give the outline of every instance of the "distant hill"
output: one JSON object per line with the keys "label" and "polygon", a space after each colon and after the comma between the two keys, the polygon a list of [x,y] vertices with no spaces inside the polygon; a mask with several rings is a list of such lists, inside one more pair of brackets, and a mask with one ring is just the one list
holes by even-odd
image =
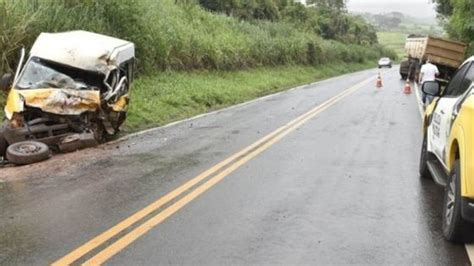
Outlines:
{"label": "distant hill", "polygon": [[364,12],[351,12],[354,14],[364,18],[364,19],[377,28],[378,31],[391,32],[398,32],[410,34],[430,35],[439,36],[443,36],[444,32],[443,28],[439,25],[436,19],[427,17],[423,18],[418,18],[407,15],[400,12],[393,12],[381,14],[375,14]]}

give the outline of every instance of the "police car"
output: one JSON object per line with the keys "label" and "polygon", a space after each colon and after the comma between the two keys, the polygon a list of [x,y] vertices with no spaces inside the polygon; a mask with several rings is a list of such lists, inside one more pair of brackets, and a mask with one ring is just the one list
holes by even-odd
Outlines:
{"label": "police car", "polygon": [[436,98],[427,108],[424,115],[423,128],[423,142],[421,151],[419,171],[422,178],[433,178],[436,182],[444,187],[443,213],[442,218],[443,233],[446,239],[455,242],[466,242],[474,240],[474,107],[474,56],[463,63],[443,90],[437,81],[425,82],[422,87],[423,92]]}

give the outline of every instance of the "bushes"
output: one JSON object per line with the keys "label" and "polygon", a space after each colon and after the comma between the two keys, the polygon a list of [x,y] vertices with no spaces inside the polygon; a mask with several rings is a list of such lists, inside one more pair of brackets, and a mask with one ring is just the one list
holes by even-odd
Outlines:
{"label": "bushes", "polygon": [[298,29],[290,22],[281,22],[259,21],[247,22],[223,15],[206,12],[197,5],[189,4],[175,4],[173,0],[118,0],[114,1],[76,0],[3,0],[0,4],[0,9],[2,37],[0,41],[1,60],[0,67],[2,71],[10,70],[17,58],[19,48],[22,44],[29,48],[39,33],[82,29],[106,34],[130,40],[136,44],[140,70],[144,72],[159,70],[191,70],[198,69],[221,70],[233,70],[264,66],[272,66],[292,64],[310,64],[315,65],[334,61],[361,62],[374,59],[384,54],[384,50],[378,46],[345,45],[339,42],[324,40],[310,30]]}

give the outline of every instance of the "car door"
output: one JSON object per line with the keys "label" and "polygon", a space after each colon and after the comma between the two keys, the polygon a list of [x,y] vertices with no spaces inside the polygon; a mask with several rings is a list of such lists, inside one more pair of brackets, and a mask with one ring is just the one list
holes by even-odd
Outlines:
{"label": "car door", "polygon": [[468,63],[463,65],[455,74],[445,90],[442,97],[439,100],[434,111],[430,127],[431,132],[429,132],[431,150],[444,164],[446,156],[446,151],[445,149],[451,130],[452,123],[457,115],[458,108],[462,103],[465,94],[471,85],[474,74],[474,68],[471,61]]}

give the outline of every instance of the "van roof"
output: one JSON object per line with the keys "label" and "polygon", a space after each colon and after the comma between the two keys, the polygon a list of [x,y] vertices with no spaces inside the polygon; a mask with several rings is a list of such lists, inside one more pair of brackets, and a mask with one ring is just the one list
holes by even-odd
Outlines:
{"label": "van roof", "polygon": [[135,54],[134,44],[128,41],[100,34],[84,31],[69,31],[71,32],[53,33],[41,33],[36,40],[30,52],[30,57],[37,57],[82,69],[90,71],[96,71],[104,73],[108,73],[112,69],[124,62],[134,58]]}

